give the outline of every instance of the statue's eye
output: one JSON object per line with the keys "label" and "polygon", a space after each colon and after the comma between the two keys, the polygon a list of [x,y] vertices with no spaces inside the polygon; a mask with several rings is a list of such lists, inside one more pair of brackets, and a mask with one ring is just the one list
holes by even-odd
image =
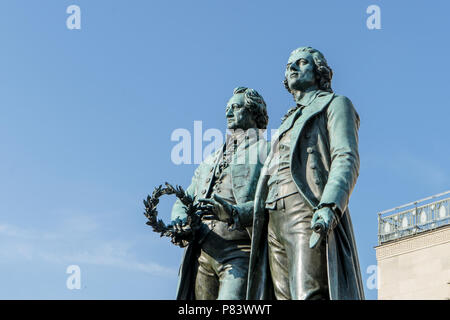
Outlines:
{"label": "statue's eye", "polygon": [[308,61],[305,59],[300,59],[299,61],[299,65],[304,65],[308,64]]}
{"label": "statue's eye", "polygon": [[239,104],[234,104],[232,105],[234,109],[241,108],[241,105]]}

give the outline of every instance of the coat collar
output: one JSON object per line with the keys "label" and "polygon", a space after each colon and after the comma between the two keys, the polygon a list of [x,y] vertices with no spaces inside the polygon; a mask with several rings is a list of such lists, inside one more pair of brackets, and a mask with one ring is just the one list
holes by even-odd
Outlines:
{"label": "coat collar", "polygon": [[[278,138],[284,133],[291,128],[293,124],[296,120],[298,118],[299,114],[303,112],[302,119],[306,118],[306,114],[313,112],[321,103],[322,99],[321,99],[324,95],[328,95],[330,93],[319,90],[307,93],[303,98],[297,101],[297,106],[290,110],[295,110],[284,120],[280,127],[278,131]],[[302,105],[304,108],[298,107]]]}
{"label": "coat collar", "polygon": [[320,112],[326,107],[327,107],[333,98],[334,97],[334,93],[327,92],[323,91],[319,91],[318,93],[308,106],[304,108],[302,116],[295,121],[295,124],[291,133],[291,153],[293,152],[295,144],[306,122],[312,117]]}
{"label": "coat collar", "polygon": [[301,99],[296,100],[297,105],[309,106],[322,91],[320,90],[315,90],[307,92],[300,98]]}

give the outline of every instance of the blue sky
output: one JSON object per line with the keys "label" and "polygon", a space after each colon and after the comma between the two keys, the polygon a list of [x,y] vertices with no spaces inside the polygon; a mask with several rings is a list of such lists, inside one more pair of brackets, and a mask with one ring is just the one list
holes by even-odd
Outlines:
{"label": "blue sky", "polygon": [[[292,105],[292,98],[282,85],[285,65],[290,51],[300,46],[309,45],[322,51],[334,71],[333,86],[336,93],[349,96],[361,117],[360,140],[361,172],[350,203],[364,283],[368,276],[366,268],[376,263],[374,247],[377,243],[377,212],[449,189],[449,82],[448,1],[299,1],[170,1],[4,0],[0,4],[0,178],[0,299],[174,299],[181,251],[145,226],[142,199],[157,185],[167,181],[187,187],[196,165],[174,165],[170,156],[175,143],[169,139],[176,128],[193,131],[194,120],[202,121],[203,129],[214,128],[225,130],[225,105],[236,86],[247,86],[257,89],[267,101],[270,128],[277,128],[283,115]],[[80,6],[82,14],[81,30],[67,30],[66,25],[66,8],[73,4]],[[66,267],[73,264],[80,265],[82,289],[68,291]],[[374,3],[381,7],[381,30],[368,30],[366,8]],[[173,197],[161,200],[160,215],[168,222]],[[376,300],[376,290],[365,289],[367,298]]]}

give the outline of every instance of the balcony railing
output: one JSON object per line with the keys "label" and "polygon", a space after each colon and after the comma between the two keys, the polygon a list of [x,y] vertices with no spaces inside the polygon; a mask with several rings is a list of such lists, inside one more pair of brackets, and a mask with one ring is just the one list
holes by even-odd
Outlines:
{"label": "balcony railing", "polygon": [[445,225],[450,224],[450,191],[446,192],[410,203],[378,213],[378,243],[381,244],[393,240],[401,238],[437,228]]}

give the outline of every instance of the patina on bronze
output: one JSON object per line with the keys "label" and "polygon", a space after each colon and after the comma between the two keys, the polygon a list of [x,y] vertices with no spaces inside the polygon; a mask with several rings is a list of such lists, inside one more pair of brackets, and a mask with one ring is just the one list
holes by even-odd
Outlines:
{"label": "patina on bronze", "polygon": [[255,200],[252,242],[247,295],[248,299],[363,299],[364,295],[353,229],[348,208],[348,202],[359,172],[358,135],[359,117],[349,99],[333,93],[331,87],[332,71],[321,52],[310,47],[301,47],[291,53],[285,71],[285,87],[293,95],[296,105],[287,112],[278,131],[278,137],[273,139],[271,151],[262,171],[257,187]]}
{"label": "patina on bronze", "polygon": [[231,133],[222,147],[202,162],[195,171],[191,184],[186,190],[186,194],[192,198],[195,204],[201,203],[206,213],[202,216],[200,228],[194,230],[190,227],[186,228],[186,213],[185,206],[179,199],[175,202],[172,212],[172,219],[180,232],[179,239],[185,238],[188,242],[180,269],[177,299],[211,300],[215,299],[244,300],[246,294],[250,247],[250,236],[253,217],[253,200],[258,179],[268,152],[268,144],[260,132],[267,127],[268,117],[264,100],[255,90],[243,87],[235,88],[226,108],[227,126]]}

